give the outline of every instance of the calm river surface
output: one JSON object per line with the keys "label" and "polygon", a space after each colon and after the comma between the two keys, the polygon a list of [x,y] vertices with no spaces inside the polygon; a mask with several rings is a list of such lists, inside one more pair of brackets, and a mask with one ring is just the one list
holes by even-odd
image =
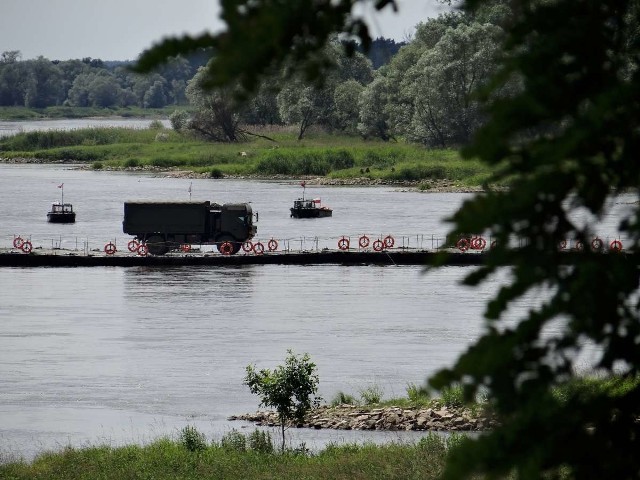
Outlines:
{"label": "calm river surface", "polygon": [[[247,364],[269,369],[283,363],[288,348],[299,354],[307,352],[318,367],[321,396],[328,402],[340,391],[358,396],[359,391],[375,385],[384,390],[384,397],[405,396],[407,384],[420,384],[436,370],[449,365],[479,335],[484,304],[500,285],[498,281],[471,291],[458,283],[470,267],[448,267],[427,274],[419,267],[261,265],[236,268],[0,268],[0,460],[14,456],[31,457],[41,451],[72,445],[144,443],[163,435],[175,435],[185,425],[194,425],[215,441],[234,428],[251,432],[252,424],[227,421],[227,416],[257,411],[259,401],[242,383]],[[189,200],[206,199],[221,202],[250,201],[259,214],[258,239],[275,238],[292,249],[333,248],[340,235],[394,235],[397,243],[420,248],[435,247],[446,232],[445,219],[468,195],[404,192],[389,187],[308,187],[306,192],[335,209],[332,218],[305,220],[290,219],[288,208],[302,192],[297,183],[199,179],[191,180],[141,174],[78,170],[58,165],[0,165],[0,247],[10,247],[15,234],[31,238],[35,247],[100,248],[108,241],[116,241],[120,249],[128,239],[121,231],[123,201],[139,199]],[[332,442],[412,440],[419,434],[289,430],[289,439],[294,446],[304,441],[310,448]],[[64,182],[64,200],[73,203],[78,222],[71,225],[48,225],[45,216],[52,202],[60,199]],[[604,222],[602,237],[615,233],[614,220]],[[529,298],[512,313],[521,313],[540,298]]]}

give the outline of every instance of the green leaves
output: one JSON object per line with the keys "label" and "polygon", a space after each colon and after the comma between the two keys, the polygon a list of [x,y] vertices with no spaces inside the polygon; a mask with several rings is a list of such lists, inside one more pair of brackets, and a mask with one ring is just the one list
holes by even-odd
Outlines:
{"label": "green leaves", "polygon": [[251,393],[259,395],[261,399],[261,406],[274,407],[280,416],[283,439],[282,447],[284,451],[284,438],[285,422],[293,420],[301,421],[308,411],[319,404],[320,399],[316,396],[319,379],[315,372],[316,366],[310,359],[309,354],[297,356],[289,349],[284,365],[278,366],[272,371],[268,369],[256,370],[254,366],[250,365],[246,367],[245,385],[249,386]]}
{"label": "green leaves", "polygon": [[[460,453],[466,459],[463,466],[452,456],[448,469],[449,478],[461,478],[465,473],[481,471],[492,474],[515,472],[519,478],[536,478],[565,469],[574,478],[621,478],[637,476],[640,463],[631,460],[638,446],[640,408],[629,399],[640,396],[637,380],[640,366],[635,343],[640,336],[640,319],[637,297],[640,276],[635,258],[627,255],[589,251],[565,253],[556,247],[562,239],[580,240],[587,246],[598,232],[598,222],[608,211],[619,188],[638,188],[640,177],[638,123],[640,118],[638,2],[560,0],[552,2],[511,1],[514,22],[508,30],[507,47],[500,71],[483,95],[490,118],[463,154],[501,167],[497,178],[512,178],[510,190],[480,195],[465,204],[452,218],[451,239],[464,232],[483,232],[498,240],[485,265],[468,276],[465,283],[477,285],[498,270],[508,270],[512,279],[487,306],[485,334],[449,369],[442,371],[431,380],[435,388],[461,381],[470,393],[485,387],[503,426],[471,443]],[[524,296],[544,292],[543,300],[512,325],[501,322],[510,306]],[[628,382],[623,395],[613,395],[608,388],[568,388],[580,384],[582,376],[598,372],[598,381]],[[640,214],[637,204],[621,217],[620,226],[630,237],[629,249],[637,249],[640,231],[636,220]],[[589,365],[576,365],[576,360],[587,344],[598,353]],[[521,87],[511,99],[501,101],[499,92],[516,78]],[[558,387],[575,393],[562,403],[551,395]],[[627,96],[634,90],[636,101]]]}

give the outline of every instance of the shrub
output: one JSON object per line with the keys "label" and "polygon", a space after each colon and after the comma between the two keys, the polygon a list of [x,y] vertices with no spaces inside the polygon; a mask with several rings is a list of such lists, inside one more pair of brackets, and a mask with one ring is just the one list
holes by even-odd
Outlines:
{"label": "shrub", "polygon": [[408,399],[414,403],[421,403],[425,402],[429,400],[429,395],[427,391],[423,388],[422,388],[412,383],[407,385],[406,390]]}
{"label": "shrub", "polygon": [[335,170],[352,168],[355,164],[354,158],[351,153],[345,150],[339,150],[337,151],[328,151],[326,155],[327,160],[331,168]]}
{"label": "shrub", "polygon": [[354,405],[357,403],[354,397],[341,391],[336,394],[331,403],[332,406],[337,406],[343,404]]}
{"label": "shrub", "polygon": [[127,159],[124,164],[124,167],[127,168],[133,168],[138,167],[140,163],[138,159],[134,158],[130,158],[132,159]]}
{"label": "shrub", "polygon": [[256,167],[256,171],[261,174],[276,175],[278,174],[283,175],[292,175],[294,169],[292,160],[279,153],[270,154],[259,161]]}
{"label": "shrub", "polygon": [[98,170],[103,169],[103,164],[100,162],[94,162],[91,166],[92,169]]}
{"label": "shrub", "polygon": [[192,452],[200,451],[206,449],[206,438],[204,434],[200,432],[193,426],[187,425],[181,430],[179,440],[183,447]]}
{"label": "shrub", "polygon": [[256,429],[249,435],[248,440],[249,448],[258,452],[263,453],[273,453],[274,448],[270,434],[267,432]]}
{"label": "shrub", "polygon": [[359,391],[361,398],[365,405],[370,405],[380,403],[384,393],[382,388],[374,384]]}
{"label": "shrub", "polygon": [[218,179],[223,178],[224,176],[223,172],[219,169],[214,167],[214,168],[211,169],[209,174],[211,178]]}
{"label": "shrub", "polygon": [[301,421],[309,410],[319,405],[320,397],[315,397],[318,387],[319,379],[316,373],[316,365],[310,359],[308,353],[298,357],[289,349],[284,364],[273,370],[263,369],[259,371],[252,365],[247,366],[244,382],[249,388],[252,393],[261,396],[261,405],[267,407],[273,407],[277,410],[281,424],[282,440],[282,452],[285,447],[285,425],[287,421],[296,420]]}
{"label": "shrub", "polygon": [[154,120],[152,121],[151,121],[148,127],[151,130],[160,130],[164,129],[164,127],[163,123],[159,120]]}
{"label": "shrub", "polygon": [[180,131],[186,128],[188,124],[190,117],[189,113],[185,111],[181,111],[175,110],[170,116],[169,120],[172,127],[175,131]]}
{"label": "shrub", "polygon": [[396,163],[395,155],[388,155],[383,156],[377,152],[373,151],[367,151],[364,155],[362,159],[359,163],[365,167],[372,167],[380,169],[388,168]]}
{"label": "shrub", "polygon": [[441,456],[445,454],[447,446],[447,443],[444,437],[435,433],[429,433],[427,436],[420,439],[417,445],[419,449],[423,450],[428,456],[434,455]]}
{"label": "shrub", "polygon": [[246,451],[246,437],[235,429],[233,429],[223,436],[221,440],[221,446],[225,449],[241,452]]}
{"label": "shrub", "polygon": [[450,387],[443,389],[441,393],[442,400],[447,407],[462,407],[464,404],[463,389],[461,385],[455,385]]}

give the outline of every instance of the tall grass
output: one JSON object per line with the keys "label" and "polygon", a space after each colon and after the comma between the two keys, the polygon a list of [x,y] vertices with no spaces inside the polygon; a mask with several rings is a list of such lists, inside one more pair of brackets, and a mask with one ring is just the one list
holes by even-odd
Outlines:
{"label": "tall grass", "polygon": [[0,158],[33,158],[54,162],[82,163],[111,168],[133,168],[152,167],[166,169],[176,168],[207,174],[215,170],[215,175],[300,176],[325,176],[338,179],[360,177],[397,182],[424,182],[423,188],[428,189],[433,182],[448,181],[470,186],[481,185],[489,176],[491,169],[477,161],[463,161],[457,151],[449,149],[434,150],[404,143],[390,143],[366,141],[359,138],[317,133],[297,142],[295,133],[282,130],[267,133],[273,141],[254,136],[244,143],[227,144],[204,142],[155,125],[146,129],[112,128],[92,128],[64,131],[39,131],[22,133],[0,139]]}
{"label": "tall grass", "polygon": [[[0,465],[0,478],[14,480],[48,478],[78,480],[105,478],[202,479],[216,478],[233,479],[259,478],[264,479],[315,479],[338,478],[358,480],[363,479],[399,479],[418,478],[426,480],[438,478],[442,470],[449,446],[444,438],[431,433],[415,444],[357,445],[330,445],[316,454],[310,454],[299,448],[281,452],[250,448],[231,448],[215,442],[196,449],[188,449],[180,442],[164,438],[145,446],[130,445],[122,447],[100,446],[78,449],[68,448],[60,452],[42,454],[32,462],[13,462]],[[249,440],[246,445],[257,445]]]}

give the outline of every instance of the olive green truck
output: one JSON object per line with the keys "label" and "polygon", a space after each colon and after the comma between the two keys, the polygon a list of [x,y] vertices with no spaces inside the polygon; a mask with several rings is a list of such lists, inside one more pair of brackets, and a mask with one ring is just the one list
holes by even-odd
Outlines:
{"label": "olive green truck", "polygon": [[124,212],[123,229],[124,233],[132,235],[140,242],[145,244],[152,255],[163,255],[169,251],[179,249],[185,245],[201,244],[214,244],[222,254],[236,254],[243,244],[255,236],[257,228],[253,221],[253,213],[250,203],[235,203],[219,204],[207,201],[193,202],[160,202],[130,201],[124,203]]}

